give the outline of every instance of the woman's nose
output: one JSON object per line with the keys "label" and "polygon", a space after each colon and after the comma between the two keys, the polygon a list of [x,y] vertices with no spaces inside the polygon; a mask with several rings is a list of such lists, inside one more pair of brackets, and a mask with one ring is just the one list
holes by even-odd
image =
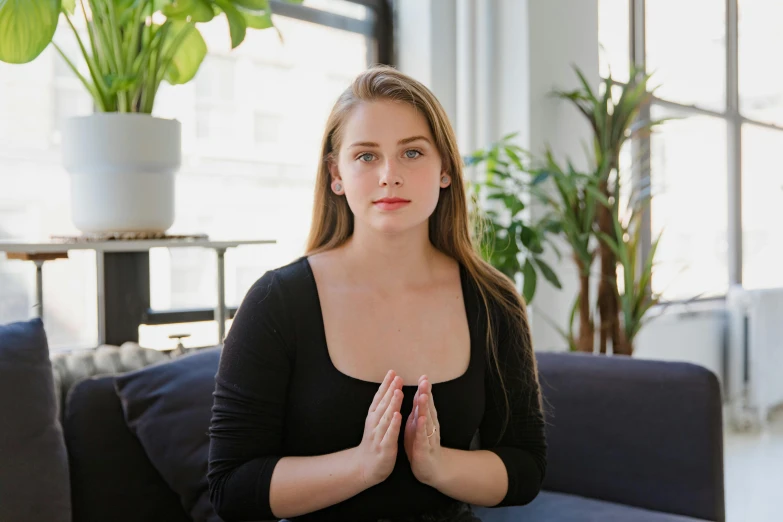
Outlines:
{"label": "woman's nose", "polygon": [[402,186],[403,182],[402,177],[397,174],[395,169],[388,161],[384,167],[383,171],[379,179],[379,185],[383,187],[386,186],[396,186],[394,187]]}

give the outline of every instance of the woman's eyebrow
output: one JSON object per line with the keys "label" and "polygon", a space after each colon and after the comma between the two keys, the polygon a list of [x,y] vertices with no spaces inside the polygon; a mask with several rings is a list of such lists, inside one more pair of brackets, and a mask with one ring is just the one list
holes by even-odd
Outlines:
{"label": "woman's eyebrow", "polygon": [[[410,143],[415,141],[422,140],[427,142],[431,144],[430,140],[424,136],[412,136],[414,137],[405,138],[399,141],[397,145],[402,145]],[[349,148],[358,147],[373,147],[377,148],[381,146],[374,142],[357,142],[350,145]]]}

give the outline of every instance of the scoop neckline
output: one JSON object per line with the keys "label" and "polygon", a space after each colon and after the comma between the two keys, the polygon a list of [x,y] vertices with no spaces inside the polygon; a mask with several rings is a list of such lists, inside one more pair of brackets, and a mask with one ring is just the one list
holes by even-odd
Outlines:
{"label": "scoop neckline", "polygon": [[[318,319],[321,344],[331,371],[339,375],[344,379],[367,386],[371,385],[377,388],[383,383],[371,381],[352,376],[343,372],[336,367],[330,355],[326,336],[322,305],[316,280],[308,256],[302,256],[300,261],[304,263],[310,279],[315,301],[318,308]],[[468,366],[462,374],[449,380],[430,383],[434,387],[454,384],[466,378],[476,362],[474,354],[475,340],[475,328],[470,319],[470,314],[468,298],[468,287],[467,272],[463,264],[457,261],[459,268],[463,305],[469,329],[469,361]],[[404,384],[403,389],[411,389],[418,388],[418,384]]]}

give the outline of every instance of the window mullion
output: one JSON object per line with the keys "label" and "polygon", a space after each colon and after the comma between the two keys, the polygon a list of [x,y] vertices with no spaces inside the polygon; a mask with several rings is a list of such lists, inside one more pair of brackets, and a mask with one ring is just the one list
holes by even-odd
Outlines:
{"label": "window mullion", "polygon": [[726,94],[727,134],[727,156],[728,202],[727,245],[729,285],[742,284],[742,264],[743,260],[742,247],[742,200],[741,183],[742,159],[741,155],[742,147],[742,120],[739,110],[738,51],[738,5],[737,0],[726,0],[727,41],[726,50]]}
{"label": "window mullion", "polygon": [[[629,0],[630,50],[632,65],[642,74],[646,73],[646,57],[645,0]],[[633,193],[642,196],[650,193],[652,186],[650,168],[650,138],[648,133],[642,133],[632,140],[632,181]],[[651,205],[645,205],[642,211],[641,222],[641,234],[637,259],[637,273],[642,273],[644,263],[650,254],[652,239]],[[640,121],[649,121],[651,116],[650,103],[645,103],[640,109],[638,117]]]}

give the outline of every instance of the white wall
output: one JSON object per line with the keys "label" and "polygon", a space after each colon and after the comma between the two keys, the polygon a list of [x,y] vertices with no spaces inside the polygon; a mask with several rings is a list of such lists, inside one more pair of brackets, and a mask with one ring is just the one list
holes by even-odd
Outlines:
{"label": "white wall", "polygon": [[[576,64],[594,85],[598,86],[598,29],[597,0],[400,0],[397,5],[397,52],[399,69],[427,84],[443,103],[455,126],[463,154],[482,147],[510,132],[520,131],[518,145],[540,154],[548,143],[559,157],[569,155],[578,166],[584,159],[583,145],[591,136],[587,123],[573,107],[548,95],[554,89],[571,89],[579,85],[571,64]],[[553,256],[548,256],[564,287],[561,292],[542,280],[530,310],[535,345],[538,350],[562,349],[565,345],[559,334],[546,322],[546,316],[563,326],[578,289],[578,280],[569,256],[559,263]]]}
{"label": "white wall", "polygon": [[399,0],[396,4],[397,18],[395,38],[398,69],[422,82],[434,92],[446,111],[453,125],[455,125],[457,100],[456,55],[456,12],[454,0]]}

